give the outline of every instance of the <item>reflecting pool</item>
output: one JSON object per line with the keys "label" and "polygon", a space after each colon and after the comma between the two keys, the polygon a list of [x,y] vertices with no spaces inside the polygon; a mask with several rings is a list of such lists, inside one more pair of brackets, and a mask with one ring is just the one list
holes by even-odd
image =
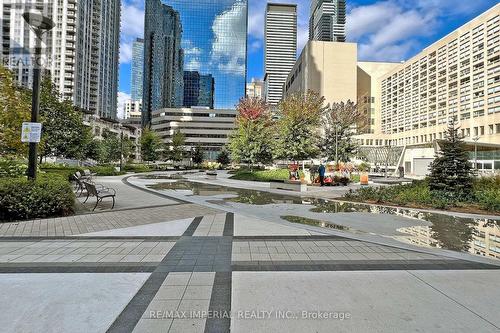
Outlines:
{"label": "reflecting pool", "polygon": [[[310,198],[303,198],[291,195],[285,195],[255,190],[234,188],[217,185],[194,182],[183,179],[163,178],[155,178],[171,180],[153,185],[148,185],[151,189],[176,191],[189,196],[217,197],[208,201],[212,203],[221,204],[235,203],[258,206],[276,204],[302,205],[304,209],[316,213],[326,214],[353,213],[386,214],[406,218],[430,222],[432,226],[413,226],[396,229],[404,235],[393,237],[400,241],[424,247],[433,247],[466,252],[491,258],[500,259],[500,221],[495,219],[479,219],[459,217],[437,213],[425,212],[416,209],[400,208],[366,204]],[[289,222],[298,223],[350,232],[362,232],[351,228],[318,219],[314,219],[293,215],[280,216]]]}

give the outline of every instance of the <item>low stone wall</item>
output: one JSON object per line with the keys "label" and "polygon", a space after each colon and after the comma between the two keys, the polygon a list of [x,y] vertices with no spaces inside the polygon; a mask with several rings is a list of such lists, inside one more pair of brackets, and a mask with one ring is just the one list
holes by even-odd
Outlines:
{"label": "low stone wall", "polygon": [[307,184],[295,181],[285,181],[283,182],[273,181],[269,184],[271,184],[270,188],[273,189],[287,190],[291,191],[302,192],[307,192]]}

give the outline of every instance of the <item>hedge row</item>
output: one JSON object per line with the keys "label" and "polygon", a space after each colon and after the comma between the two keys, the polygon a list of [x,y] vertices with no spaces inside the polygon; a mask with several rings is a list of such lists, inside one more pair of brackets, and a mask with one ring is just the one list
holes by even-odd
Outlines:
{"label": "hedge row", "polygon": [[73,213],[75,197],[70,183],[64,178],[58,175],[40,175],[36,181],[28,181],[25,177],[0,179],[0,221],[25,220],[39,218],[44,218],[58,216],[66,216]]}

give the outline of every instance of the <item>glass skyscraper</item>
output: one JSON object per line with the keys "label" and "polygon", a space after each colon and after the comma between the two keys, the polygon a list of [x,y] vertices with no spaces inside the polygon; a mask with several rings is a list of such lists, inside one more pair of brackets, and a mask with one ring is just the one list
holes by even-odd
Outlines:
{"label": "glass skyscraper", "polygon": [[131,99],[134,101],[142,100],[143,96],[143,76],[144,54],[144,39],[138,38],[134,41],[132,49],[132,57],[131,80]]}
{"label": "glass skyscraper", "polygon": [[164,108],[181,107],[183,103],[183,51],[181,47],[182,26],[179,13],[170,6],[162,4],[160,0],[146,0],[144,42],[143,105],[142,120],[143,126],[148,127],[151,122],[152,111]]}
{"label": "glass skyscraper", "polygon": [[[163,2],[178,12],[182,23],[182,46],[184,53],[184,71],[191,72],[198,72],[208,85],[210,85],[208,75],[212,76],[215,86],[213,107],[219,109],[234,109],[240,98],[245,97],[246,75],[247,33],[247,0],[164,0]],[[203,100],[201,106],[206,106]]]}
{"label": "glass skyscraper", "polygon": [[214,108],[214,101],[215,83],[212,75],[201,75],[196,71],[184,71],[184,100],[183,107],[191,107],[195,106],[202,107]]}

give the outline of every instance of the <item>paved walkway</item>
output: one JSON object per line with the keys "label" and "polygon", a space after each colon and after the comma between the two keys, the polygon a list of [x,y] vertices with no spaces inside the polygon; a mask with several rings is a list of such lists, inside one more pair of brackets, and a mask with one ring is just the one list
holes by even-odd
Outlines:
{"label": "paved walkway", "polygon": [[[123,176],[116,176],[114,177],[96,177],[92,180],[97,184],[103,185],[105,187],[114,189],[116,192],[116,198],[115,209],[127,209],[144,207],[174,205],[179,203],[179,201],[174,199],[169,199],[165,197],[161,197],[147,192],[137,190],[123,183]],[[92,197],[85,203],[86,196],[85,192],[77,198],[83,207],[81,214],[86,214],[94,208],[96,203],[96,198]],[[105,211],[111,209],[112,205],[112,199],[105,199],[97,206],[96,211]]]}
{"label": "paved walkway", "polygon": [[213,213],[217,212],[217,210],[193,204],[185,204],[181,205],[174,205],[126,210],[110,211],[92,214],[71,216],[67,217],[8,223],[0,223],[0,237],[69,236],[102,231],[169,221],[190,217]]}
{"label": "paved walkway", "polygon": [[[66,218],[3,224],[0,228],[0,322],[3,332],[315,332],[498,332],[500,328],[498,313],[500,294],[500,266],[494,262],[483,262],[453,257],[444,252],[433,253],[355,239],[347,236],[264,219],[192,203],[178,202],[174,205],[107,212]],[[141,190],[130,187],[130,194],[140,196]]]}

